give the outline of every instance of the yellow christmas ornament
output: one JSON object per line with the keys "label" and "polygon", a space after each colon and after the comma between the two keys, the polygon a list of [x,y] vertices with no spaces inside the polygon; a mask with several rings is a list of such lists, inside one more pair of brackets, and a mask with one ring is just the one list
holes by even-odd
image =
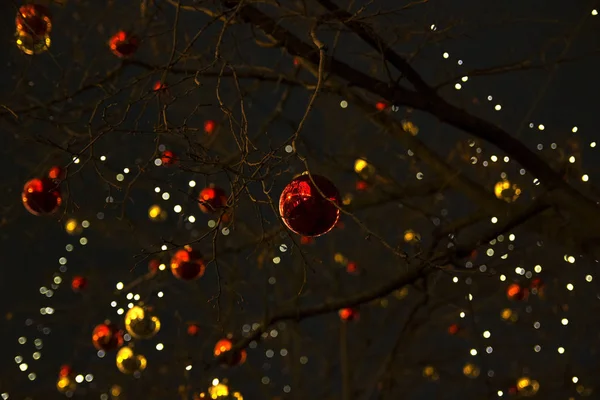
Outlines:
{"label": "yellow christmas ornament", "polygon": [[539,388],[539,383],[535,380],[533,380],[527,377],[521,377],[517,382],[517,390],[520,395],[526,397],[534,396],[538,392]]}
{"label": "yellow christmas ornament", "polygon": [[505,201],[510,203],[518,199],[521,193],[521,189],[515,184],[512,184],[508,179],[504,179],[501,181],[497,182],[494,188],[494,192],[497,198]]}
{"label": "yellow christmas ornament", "polygon": [[146,368],[147,362],[146,358],[142,355],[134,353],[134,351],[129,347],[122,347],[118,352],[116,358],[116,364],[119,370],[123,373],[128,374],[132,374],[136,372],[142,372]]}
{"label": "yellow christmas ornament", "polygon": [[160,330],[161,324],[159,318],[151,313],[151,309],[147,307],[133,306],[125,315],[125,327],[128,333],[133,337],[137,339],[147,339],[153,337]]}

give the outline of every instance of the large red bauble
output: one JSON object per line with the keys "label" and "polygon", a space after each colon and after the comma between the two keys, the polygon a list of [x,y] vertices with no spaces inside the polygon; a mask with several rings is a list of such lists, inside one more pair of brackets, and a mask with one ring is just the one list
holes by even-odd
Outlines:
{"label": "large red bauble", "polygon": [[109,351],[115,349],[119,347],[123,344],[123,337],[122,333],[114,324],[108,323],[104,323],[97,325],[94,329],[92,337],[92,342],[95,348],[99,350]]}
{"label": "large red bauble", "polygon": [[199,278],[204,274],[205,268],[204,260],[202,258],[199,252],[195,251],[188,246],[177,251],[173,256],[171,260],[171,270],[174,276],[182,280],[193,280]]}
{"label": "large red bauble", "polygon": [[22,194],[22,201],[26,209],[31,213],[35,215],[51,214],[58,209],[62,202],[61,194],[57,184],[48,178],[44,178],[40,179],[36,178],[29,181],[25,184]]}
{"label": "large red bauble", "polygon": [[227,203],[227,196],[224,190],[218,187],[205,187],[200,193],[198,198],[200,210],[205,213],[213,213],[225,207]]}
{"label": "large red bauble", "polygon": [[[284,189],[279,200],[279,211],[285,225],[292,231],[303,236],[314,237],[322,235],[330,231],[336,224],[340,216],[340,212],[336,205],[340,206],[340,195],[333,183],[323,176],[312,175],[315,185],[307,173],[292,180]],[[320,194],[319,190],[324,194],[325,198]]]}
{"label": "large red bauble", "polygon": [[52,26],[49,10],[45,7],[41,5],[32,4],[28,4],[20,7],[17,13],[15,21],[17,32],[27,35],[42,37],[50,33]]}
{"label": "large red bauble", "polygon": [[214,356],[217,357],[223,355],[222,364],[226,365],[233,366],[239,365],[244,363],[247,357],[247,353],[244,349],[236,351],[230,354],[226,354],[232,349],[233,345],[232,341],[229,339],[220,339],[216,344],[214,350]]}
{"label": "large red bauble", "polygon": [[126,58],[134,54],[137,50],[139,45],[139,41],[137,37],[130,33],[122,30],[112,36],[109,41],[109,46],[111,50],[117,57],[122,58]]}

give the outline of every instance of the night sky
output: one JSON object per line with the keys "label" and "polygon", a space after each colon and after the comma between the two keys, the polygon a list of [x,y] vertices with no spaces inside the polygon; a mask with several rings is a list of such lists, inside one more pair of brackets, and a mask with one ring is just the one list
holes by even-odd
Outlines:
{"label": "night sky", "polygon": [[[317,83],[317,66],[306,59],[295,66],[286,43],[271,44],[258,25],[240,22],[223,30],[223,21],[192,9],[193,2],[157,1],[61,1],[44,3],[52,13],[51,48],[34,56],[23,54],[14,43],[16,2],[1,3],[0,145],[0,338],[0,393],[3,399],[197,399],[218,377],[247,399],[486,399],[534,397],[545,399],[600,398],[598,383],[598,236],[594,224],[600,211],[586,219],[580,209],[549,206],[504,231],[500,226],[547,195],[548,187],[507,152],[443,122],[430,112],[390,103],[371,90],[337,78],[325,61],[322,87],[309,113],[304,117]],[[364,5],[359,22],[371,25],[448,102],[498,126],[526,145],[591,202],[598,202],[597,115],[599,29],[596,2],[532,1],[335,1],[353,14]],[[343,198],[340,223],[325,235],[308,240],[288,230],[281,221],[278,204],[281,191],[305,169],[332,180]],[[92,329],[107,319],[124,329],[123,312],[139,302],[152,306],[162,325],[156,337],[125,342],[147,358],[147,368],[137,376],[120,373],[115,364],[115,349],[100,357],[92,344]],[[331,21],[317,26],[317,37],[328,45],[325,54],[386,83],[414,88],[374,50],[347,29]],[[60,185],[64,204],[52,215],[34,216],[24,208],[20,196],[26,181],[45,176],[52,165],[64,168],[68,176]],[[282,1],[279,7],[263,4],[249,6],[277,20],[286,30],[314,48],[310,33],[316,17],[326,13],[316,0]],[[169,268],[173,254],[188,243],[201,254],[207,265],[203,277],[189,282],[174,278]],[[249,357],[243,365],[222,368],[212,354],[216,342],[229,334],[246,348]],[[214,184],[230,198],[224,213],[203,213],[198,206],[199,191]],[[110,52],[108,40],[121,29],[142,39],[133,56],[121,59]],[[416,139],[458,172],[453,178],[435,169],[412,145]],[[427,274],[362,301],[355,301],[421,266],[426,266]],[[311,313],[307,310],[345,301],[359,312],[357,320],[343,322],[335,309]],[[61,365],[71,365],[74,390],[60,394],[56,387]],[[475,181],[491,207],[467,194],[455,180]],[[520,189],[515,197],[494,196],[495,184],[504,179]],[[165,149],[175,153],[177,161],[168,167],[157,162]],[[167,215],[163,222],[149,218],[149,208],[157,204]],[[89,282],[85,289],[74,293],[70,282],[79,275]],[[224,10],[220,1],[195,3],[218,13]],[[506,298],[509,284],[518,284],[520,300]],[[167,267],[151,275],[147,266],[153,260]],[[255,329],[262,331],[261,340],[242,343]],[[73,218],[80,230],[68,233],[64,225]],[[444,258],[453,248],[466,250],[454,259]],[[370,165],[360,173],[355,169],[358,158]],[[155,82],[165,82],[167,90],[153,91]],[[200,328],[197,336],[188,335],[190,324]],[[216,129],[207,133],[205,122],[214,121]]]}

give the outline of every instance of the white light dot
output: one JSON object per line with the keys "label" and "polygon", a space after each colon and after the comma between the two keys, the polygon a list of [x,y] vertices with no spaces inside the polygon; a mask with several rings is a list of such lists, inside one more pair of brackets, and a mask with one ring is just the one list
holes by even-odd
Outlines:
{"label": "white light dot", "polygon": [[503,395],[503,391],[499,390],[498,389],[497,395],[498,393],[498,397],[502,397]]}
{"label": "white light dot", "polygon": [[456,82],[455,87],[456,90],[460,90],[462,87],[463,86],[459,83],[457,83]]}
{"label": "white light dot", "polygon": [[293,146],[289,145],[286,145],[285,147],[285,151],[288,153],[292,153],[293,151]]}
{"label": "white light dot", "polygon": [[593,148],[596,147],[596,142],[592,142],[589,144],[591,145],[589,146]]}
{"label": "white light dot", "polygon": [[124,286],[125,285],[121,282],[118,282],[116,285],[116,289],[118,290],[122,290]]}
{"label": "white light dot", "polygon": [[495,105],[494,109],[497,111],[500,111],[502,107],[500,104],[496,104],[498,105]]}
{"label": "white light dot", "polygon": [[281,258],[279,257],[274,257],[273,259],[273,263],[275,264],[279,264],[281,260]]}
{"label": "white light dot", "polygon": [[470,353],[472,356],[476,356],[477,355],[477,351],[476,349],[472,349],[471,348]]}
{"label": "white light dot", "polygon": [[546,128],[545,127],[543,124],[539,124],[538,127],[539,130],[542,131]]}
{"label": "white light dot", "polygon": [[562,325],[566,326],[567,324],[568,326],[568,320],[567,318],[563,318],[561,321]]}
{"label": "white light dot", "polygon": [[506,280],[506,276],[503,274],[499,276],[501,277],[499,278],[501,281],[505,281]]}
{"label": "white light dot", "polygon": [[483,333],[483,337],[486,338],[490,338],[491,334],[489,331],[484,331]]}
{"label": "white light dot", "polygon": [[130,171],[130,169],[128,168],[124,168],[123,172],[126,174],[128,174]]}
{"label": "white light dot", "polygon": [[541,265],[537,265],[534,267],[534,271],[537,273],[539,273],[543,270],[542,269]]}
{"label": "white light dot", "polygon": [[156,350],[161,351],[164,349],[164,345],[162,343],[158,343],[156,346]]}
{"label": "white light dot", "polygon": [[495,224],[498,222],[498,218],[496,217],[492,217],[491,220],[492,223]]}
{"label": "white light dot", "polygon": [[588,282],[592,282],[593,278],[591,275],[586,275],[585,280]]}
{"label": "white light dot", "polygon": [[162,291],[157,293],[157,297],[161,298],[165,295],[164,294]]}
{"label": "white light dot", "polygon": [[340,107],[345,109],[346,108],[348,107],[348,102],[346,100],[342,100],[340,103]]}
{"label": "white light dot", "polygon": [[595,9],[593,9],[591,13],[592,16],[596,16],[598,15],[598,11]]}
{"label": "white light dot", "polygon": [[83,375],[80,374],[75,377],[75,381],[78,383],[82,383],[84,379]]}
{"label": "white light dot", "polygon": [[124,175],[122,174],[117,174],[116,177],[117,181],[121,182],[122,181],[124,180]]}
{"label": "white light dot", "polygon": [[94,378],[92,374],[88,374],[85,376],[85,380],[88,382],[94,381],[93,380]]}
{"label": "white light dot", "polygon": [[184,368],[188,371],[190,371],[192,369],[192,365],[188,365]]}
{"label": "white light dot", "polygon": [[571,163],[575,163],[576,160],[574,156],[570,156],[569,158],[569,162]]}
{"label": "white light dot", "polygon": [[119,308],[117,311],[117,314],[120,315],[124,314],[124,310],[123,308]]}
{"label": "white light dot", "polygon": [[179,213],[182,211],[182,207],[179,205],[175,205],[173,209],[174,209],[174,212]]}
{"label": "white light dot", "polygon": [[194,223],[196,220],[195,216],[194,215],[190,215],[188,218],[188,220],[190,223]]}
{"label": "white light dot", "polygon": [[581,178],[582,181],[585,182],[589,181],[589,176],[586,174],[584,174]]}
{"label": "white light dot", "polygon": [[572,283],[568,283],[566,286],[567,290],[572,291],[574,290],[574,285]]}
{"label": "white light dot", "polygon": [[446,59],[449,58],[449,53],[445,52],[444,52],[442,56],[444,56],[442,57]]}
{"label": "white light dot", "polygon": [[101,161],[105,161],[106,159],[106,155],[105,157],[104,155],[100,157],[100,159]]}
{"label": "white light dot", "polygon": [[19,369],[22,371],[26,371],[28,369],[28,365],[25,363],[23,363],[19,365]]}
{"label": "white light dot", "polygon": [[579,377],[576,376],[572,377],[572,381],[573,383],[577,383],[578,382],[578,378]]}
{"label": "white light dot", "polygon": [[467,82],[468,80],[468,76],[464,76],[460,79],[464,82]]}
{"label": "white light dot", "polygon": [[563,347],[559,347],[557,350],[559,354],[564,354],[565,350]]}
{"label": "white light dot", "polygon": [[190,188],[191,187],[195,187],[196,186],[196,182],[194,180],[190,180],[188,184]]}
{"label": "white light dot", "polygon": [[465,318],[466,315],[465,312],[460,312],[459,316],[461,317],[459,318]]}
{"label": "white light dot", "polygon": [[157,193],[160,193],[161,189],[160,187],[155,187],[154,191]]}
{"label": "white light dot", "polygon": [[168,192],[164,192],[162,195],[162,199],[164,200],[168,200],[170,198],[170,194]]}

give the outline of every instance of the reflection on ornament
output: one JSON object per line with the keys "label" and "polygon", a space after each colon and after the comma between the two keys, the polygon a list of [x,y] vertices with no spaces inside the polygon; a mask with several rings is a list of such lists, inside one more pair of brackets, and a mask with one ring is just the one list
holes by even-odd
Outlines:
{"label": "reflection on ornament", "polygon": [[307,173],[292,180],[284,189],[279,199],[279,211],[284,224],[293,232],[301,235],[314,237],[322,235],[330,231],[339,220],[340,212],[338,208],[340,204],[340,195],[336,187],[327,178],[317,175],[312,175],[313,182]]}
{"label": "reflection on ornament", "polygon": [[209,186],[201,190],[198,198],[199,206],[200,210],[204,213],[213,213],[225,207],[227,203],[227,198],[226,194],[224,190],[218,187],[213,186]]}
{"label": "reflection on ornament", "polygon": [[148,213],[149,219],[153,221],[161,222],[166,220],[167,218],[167,212],[164,210],[158,205],[153,205],[149,208]]}
{"label": "reflection on ornament", "polygon": [[34,4],[27,4],[20,7],[17,13],[15,21],[17,32],[32,36],[43,37],[51,32],[52,26],[49,10],[45,6]]}
{"label": "reflection on ornament", "polygon": [[47,178],[37,179],[38,178],[28,181],[25,185],[22,194],[22,201],[26,209],[33,215],[41,215],[54,213],[58,209],[62,202],[62,199],[58,185]]}
{"label": "reflection on ornament", "polygon": [[78,292],[86,288],[87,284],[87,279],[81,276],[74,276],[72,280],[71,285],[72,289],[74,292]]}
{"label": "reflection on ornament", "polygon": [[507,297],[509,300],[518,301],[526,300],[528,298],[529,292],[527,288],[524,288],[520,285],[516,283],[512,283],[507,289]]}
{"label": "reflection on ornament", "polygon": [[194,250],[189,246],[185,246],[184,248],[177,251],[173,256],[170,264],[173,275],[178,278],[184,280],[193,280],[203,276],[205,269],[204,261],[200,253]]}
{"label": "reflection on ornament", "polygon": [[160,158],[162,165],[167,166],[169,166],[175,164],[177,160],[176,159],[175,155],[172,151],[166,150],[162,153],[162,154]]}
{"label": "reflection on ornament", "polygon": [[74,379],[73,379],[68,375],[64,376],[60,376],[58,380],[56,385],[57,389],[60,393],[73,392],[75,391],[76,387],[76,383]]}
{"label": "reflection on ornament", "polygon": [[31,55],[39,54],[49,49],[51,42],[50,36],[48,35],[37,37],[39,36],[33,36],[17,31],[15,34],[15,42],[17,46],[24,54]]}
{"label": "reflection on ornament", "polygon": [[522,396],[527,397],[534,396],[538,392],[539,388],[539,383],[535,380],[533,380],[527,377],[523,377],[518,380],[516,385],[518,393]]}
{"label": "reflection on ornament", "polygon": [[123,338],[122,333],[114,324],[108,323],[104,323],[97,325],[94,329],[92,337],[92,342],[95,348],[99,350],[109,351],[115,349],[119,347],[123,344]]}
{"label": "reflection on ornament", "polygon": [[406,231],[405,232],[403,238],[406,243],[410,243],[412,244],[420,242],[421,238],[420,234],[419,234],[414,231],[410,229]]}
{"label": "reflection on ornament", "polygon": [[429,365],[430,366],[425,366],[422,372],[423,376],[431,380],[437,380],[439,379],[439,375],[435,369],[434,367]]}
{"label": "reflection on ornament", "polygon": [[125,327],[127,332],[133,337],[139,339],[147,339],[153,337],[160,330],[161,324],[159,318],[151,313],[150,309],[146,307],[135,306],[129,309],[125,315]]}
{"label": "reflection on ornament", "polygon": [[478,377],[480,373],[480,371],[479,367],[475,366],[474,364],[468,363],[463,367],[463,374],[469,378],[470,378],[474,379]]}
{"label": "reflection on ornament", "polygon": [[340,319],[344,320],[345,321],[350,321],[357,320],[359,316],[359,314],[358,310],[351,308],[343,308],[338,311],[338,312]]}
{"label": "reflection on ornament", "polygon": [[227,381],[225,380],[221,382],[217,379],[213,379],[212,385],[207,391],[207,393],[201,393],[194,399],[204,399],[227,400],[243,400],[243,396],[238,392],[231,392],[227,385]]}
{"label": "reflection on ornament", "polygon": [[513,184],[509,181],[505,179],[501,181],[497,182],[494,188],[494,192],[497,198],[503,200],[507,202],[512,202],[518,199],[521,193],[521,189],[515,184]]}
{"label": "reflection on ornament", "polygon": [[141,372],[146,369],[147,362],[146,358],[142,355],[134,353],[134,351],[129,347],[123,347],[117,352],[116,359],[116,364],[119,370],[123,373],[128,374],[132,374],[136,372]]}
{"label": "reflection on ornament", "polygon": [[223,355],[223,357],[221,360],[222,364],[232,366],[240,365],[244,363],[247,357],[247,352],[243,349],[239,350],[230,354],[225,354],[230,351],[233,346],[232,340],[226,338],[218,341],[215,346],[213,355],[216,357]]}
{"label": "reflection on ornament", "polygon": [[72,218],[66,221],[65,226],[65,230],[68,234],[73,235],[77,235],[81,233],[83,229],[76,219]]}
{"label": "reflection on ornament", "polygon": [[216,122],[212,120],[206,120],[204,123],[204,129],[205,133],[211,134],[215,130],[216,124]]}
{"label": "reflection on ornament", "polygon": [[137,37],[128,32],[121,30],[112,36],[109,41],[109,46],[113,54],[120,58],[126,58],[132,56],[137,50],[139,45],[139,41]]}

